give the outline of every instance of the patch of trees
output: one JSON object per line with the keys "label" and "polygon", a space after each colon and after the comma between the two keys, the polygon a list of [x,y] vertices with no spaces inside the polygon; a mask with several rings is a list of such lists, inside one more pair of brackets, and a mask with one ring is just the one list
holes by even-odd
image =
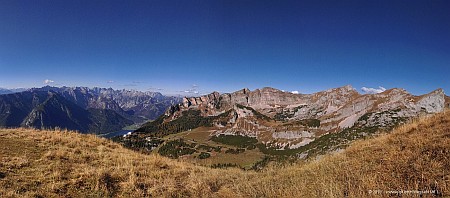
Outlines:
{"label": "patch of trees", "polygon": [[303,126],[312,127],[320,127],[320,120],[316,119],[302,119],[304,120],[297,121],[297,123],[303,125]]}
{"label": "patch of trees", "polygon": [[235,149],[230,148],[224,152],[226,153],[235,154],[239,154],[245,152],[245,149],[239,149],[241,148]]}
{"label": "patch of trees", "polygon": [[152,122],[147,123],[140,128],[135,131],[139,132],[143,132],[147,133],[151,136],[156,137],[163,137],[167,135],[181,132],[200,127],[212,127],[214,122],[224,122],[229,115],[230,111],[225,112],[217,116],[209,116],[203,117],[200,110],[191,110],[183,111],[181,116],[174,120],[167,122],[163,121],[168,117],[163,115],[156,120]]}
{"label": "patch of trees", "polygon": [[201,152],[199,156],[199,159],[205,159],[210,157],[211,156],[210,153],[205,152]]}
{"label": "patch of trees", "polygon": [[212,126],[212,122],[213,118],[211,117],[205,117],[201,116],[201,112],[198,110],[189,110],[182,112],[182,116],[174,120],[168,122],[164,122],[165,117],[167,116],[163,115],[156,120],[148,123],[141,127],[136,131],[150,133],[151,136],[162,137],[167,135],[184,131],[197,128],[203,126],[207,127]]}
{"label": "patch of trees", "polygon": [[164,142],[164,141],[158,138],[153,138],[149,140],[142,138],[135,137],[125,138],[121,136],[117,136],[117,137],[112,138],[113,141],[122,144],[124,147],[139,151],[149,152],[153,150],[153,149],[157,147]]}
{"label": "patch of trees", "polygon": [[229,163],[217,163],[219,164],[215,164],[211,165],[211,168],[223,168],[234,167],[238,167],[238,165],[234,163],[235,164]]}
{"label": "patch of trees", "polygon": [[286,156],[294,155],[303,151],[303,147],[302,147],[295,149],[290,149],[280,150],[276,148],[270,147],[272,146],[267,146],[264,144],[261,143],[256,145],[261,152],[268,155],[288,155]]}
{"label": "patch of trees", "polygon": [[193,148],[197,145],[195,143],[189,144],[183,141],[183,139],[178,139],[168,142],[167,142],[162,146],[159,148],[158,152],[160,155],[175,159],[176,159],[181,156],[195,153],[197,151]]}

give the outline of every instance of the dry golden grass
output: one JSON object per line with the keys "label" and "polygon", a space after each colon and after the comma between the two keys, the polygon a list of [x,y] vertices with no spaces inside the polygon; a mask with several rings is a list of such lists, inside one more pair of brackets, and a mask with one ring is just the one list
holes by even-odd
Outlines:
{"label": "dry golden grass", "polygon": [[[85,135],[63,131],[54,132],[25,129],[0,129],[0,197],[160,197],[346,197],[386,197],[393,194],[386,193],[394,190],[414,191],[436,190],[443,196],[450,196],[450,114],[442,113],[431,117],[422,119],[395,129],[392,133],[367,140],[355,142],[346,151],[325,156],[320,159],[309,162],[281,167],[272,166],[261,172],[243,171],[236,169],[212,169],[178,161],[171,160],[155,155],[144,155],[128,150],[113,142],[91,135]],[[403,193],[402,197],[417,196],[417,194]],[[370,189],[380,194],[369,193]],[[435,196],[431,194],[424,194],[425,197]]]}
{"label": "dry golden grass", "polygon": [[[391,133],[368,140],[364,140],[353,143],[347,150],[341,153],[329,155],[301,166],[289,166],[281,171],[272,170],[259,180],[251,183],[249,188],[258,196],[269,196],[276,195],[282,197],[300,196],[305,197],[386,197],[395,191],[434,191],[440,196],[450,196],[450,114],[443,113],[431,117],[422,119],[400,127],[396,129]],[[402,197],[419,196],[413,192],[404,193]],[[424,193],[423,197],[431,197],[436,195]]]}

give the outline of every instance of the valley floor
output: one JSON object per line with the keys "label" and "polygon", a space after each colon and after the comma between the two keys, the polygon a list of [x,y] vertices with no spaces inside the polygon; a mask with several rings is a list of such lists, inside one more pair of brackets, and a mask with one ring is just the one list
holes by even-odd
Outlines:
{"label": "valley floor", "polygon": [[27,129],[0,129],[0,197],[176,197],[350,197],[378,197],[397,196],[408,197],[421,195],[425,197],[450,196],[450,115],[448,111],[430,117],[421,119],[399,127],[389,134],[355,142],[343,152],[327,155],[317,160],[297,164],[269,166],[260,172],[239,170],[235,168],[215,169],[199,166],[180,160],[172,160],[156,155],[146,155],[126,149],[120,145],[104,138],[63,131],[42,131]]}

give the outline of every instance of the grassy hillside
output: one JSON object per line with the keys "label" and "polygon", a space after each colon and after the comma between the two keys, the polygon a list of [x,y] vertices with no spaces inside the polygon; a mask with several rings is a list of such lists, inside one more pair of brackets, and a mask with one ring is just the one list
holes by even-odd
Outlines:
{"label": "grassy hillside", "polygon": [[344,151],[325,156],[317,160],[282,166],[273,165],[260,172],[244,171],[237,169],[213,169],[194,165],[181,161],[172,160],[156,155],[145,155],[124,148],[118,144],[92,135],[85,135],[69,132],[55,132],[24,129],[0,129],[0,197],[124,197],[156,196],[161,197],[345,197],[386,197],[401,190],[405,191],[402,196],[415,196],[414,191],[425,191],[424,197],[441,196],[450,196],[450,113],[443,113],[396,128],[392,133],[367,140],[357,141]]}

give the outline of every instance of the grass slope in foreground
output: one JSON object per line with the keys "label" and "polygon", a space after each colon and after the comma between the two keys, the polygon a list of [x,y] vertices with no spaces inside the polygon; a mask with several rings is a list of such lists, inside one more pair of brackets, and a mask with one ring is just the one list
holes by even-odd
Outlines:
{"label": "grass slope in foreground", "polygon": [[[327,155],[320,159],[299,164],[280,166],[270,166],[261,172],[247,171],[232,168],[226,169],[213,169],[194,165],[180,161],[172,160],[155,155],[145,155],[124,148],[118,144],[92,135],[85,135],[69,132],[56,132],[21,129],[0,129],[0,197],[141,197],[145,196],[162,197],[345,197],[377,197],[398,196],[387,193],[398,191],[428,191],[434,194],[424,194],[425,197],[442,196],[450,196],[450,113],[439,114],[396,128],[392,133],[353,143],[343,152]],[[402,194],[403,197],[415,196],[418,194]],[[376,194],[369,194],[370,190],[378,190]]]}

